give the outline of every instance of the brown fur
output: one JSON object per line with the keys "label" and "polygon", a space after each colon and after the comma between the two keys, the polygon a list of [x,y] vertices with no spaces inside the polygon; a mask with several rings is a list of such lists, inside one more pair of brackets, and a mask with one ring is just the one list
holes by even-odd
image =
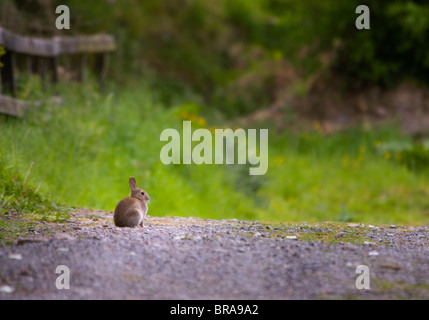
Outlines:
{"label": "brown fur", "polygon": [[116,226],[121,227],[134,227],[139,226],[144,227],[144,220],[147,214],[148,208],[148,203],[150,200],[149,196],[143,189],[137,188],[136,180],[132,177],[129,180],[129,184],[131,189],[130,196],[121,200],[117,205],[114,212],[114,222]]}

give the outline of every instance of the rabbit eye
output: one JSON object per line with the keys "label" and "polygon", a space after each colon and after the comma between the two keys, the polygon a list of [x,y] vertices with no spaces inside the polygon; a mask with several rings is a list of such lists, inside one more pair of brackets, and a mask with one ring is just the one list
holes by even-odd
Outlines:
{"label": "rabbit eye", "polygon": [[141,192],[142,195],[145,195],[145,192]]}

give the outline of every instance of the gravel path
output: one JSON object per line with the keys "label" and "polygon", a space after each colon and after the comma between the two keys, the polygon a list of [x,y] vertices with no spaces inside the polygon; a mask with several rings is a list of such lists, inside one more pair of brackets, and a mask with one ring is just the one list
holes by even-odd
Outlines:
{"label": "gravel path", "polygon": [[[322,224],[266,224],[253,221],[217,220],[172,217],[164,218],[150,217],[144,229],[118,228],[112,225],[111,213],[97,211],[81,210],[72,214],[70,219],[63,223],[40,223],[25,236],[12,245],[0,247],[0,299],[339,299],[429,299],[429,227],[376,227],[353,224],[326,223]],[[355,272],[358,265],[366,265],[369,269],[370,289],[356,289],[356,279],[361,275]],[[56,280],[64,275],[55,269],[61,265],[67,266],[70,272],[70,289],[57,289]]]}

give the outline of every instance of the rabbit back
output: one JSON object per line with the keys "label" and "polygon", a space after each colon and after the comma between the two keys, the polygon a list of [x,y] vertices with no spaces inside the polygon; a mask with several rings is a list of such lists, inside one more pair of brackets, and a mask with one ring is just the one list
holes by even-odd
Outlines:
{"label": "rabbit back", "polygon": [[121,227],[135,227],[142,224],[144,218],[146,214],[145,210],[142,207],[139,200],[131,197],[128,197],[121,200],[117,205],[114,212],[114,222],[116,226]]}

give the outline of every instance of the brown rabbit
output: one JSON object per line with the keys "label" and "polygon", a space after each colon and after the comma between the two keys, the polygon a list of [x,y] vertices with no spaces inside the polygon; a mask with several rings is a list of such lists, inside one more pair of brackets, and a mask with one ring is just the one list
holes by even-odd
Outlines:
{"label": "brown rabbit", "polygon": [[148,210],[148,203],[150,200],[149,196],[143,189],[137,188],[136,180],[132,177],[129,178],[129,183],[131,190],[130,196],[121,200],[117,205],[114,212],[114,222],[116,226],[121,227],[134,227],[139,226],[144,227],[144,220],[147,214]]}

